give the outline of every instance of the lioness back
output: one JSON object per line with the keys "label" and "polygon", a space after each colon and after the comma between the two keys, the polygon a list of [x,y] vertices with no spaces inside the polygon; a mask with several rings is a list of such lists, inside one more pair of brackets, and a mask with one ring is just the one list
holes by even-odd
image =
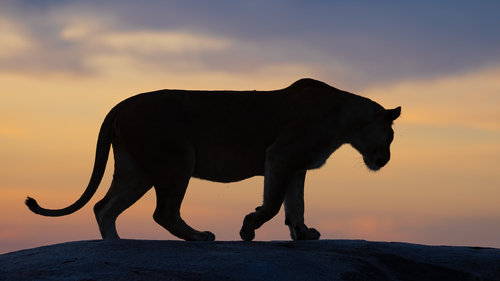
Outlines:
{"label": "lioness back", "polygon": [[[190,146],[195,150],[196,162],[193,173],[193,177],[220,182],[233,182],[257,175],[264,175],[264,166],[266,150],[286,128],[290,130],[298,130],[314,120],[298,120],[299,116],[307,113],[308,109],[301,108],[309,103],[310,108],[322,103],[319,93],[309,93],[304,95],[303,90],[307,87],[320,87],[341,92],[321,82],[310,79],[300,80],[284,90],[268,91],[203,91],[163,90],[135,96],[125,101],[116,118],[115,127],[121,129],[115,133],[120,137],[126,134],[125,143],[132,151],[138,148],[137,157],[145,156],[144,147],[170,146],[185,149]],[[144,159],[144,163],[151,162],[151,159]]]}

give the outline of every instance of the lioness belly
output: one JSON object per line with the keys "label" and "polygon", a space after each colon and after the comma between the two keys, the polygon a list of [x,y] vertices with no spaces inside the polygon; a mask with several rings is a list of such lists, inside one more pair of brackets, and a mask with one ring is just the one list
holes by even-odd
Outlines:
{"label": "lioness belly", "polygon": [[259,175],[264,175],[265,157],[265,152],[251,151],[242,152],[229,149],[224,151],[213,149],[205,152],[198,152],[196,156],[195,165],[193,173],[193,177],[218,182],[222,182],[226,183],[239,181],[248,178]]}

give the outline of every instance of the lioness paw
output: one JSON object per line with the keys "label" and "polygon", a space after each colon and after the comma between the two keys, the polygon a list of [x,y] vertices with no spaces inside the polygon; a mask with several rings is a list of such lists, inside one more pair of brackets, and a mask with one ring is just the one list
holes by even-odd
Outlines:
{"label": "lioness paw", "polygon": [[314,228],[294,228],[290,233],[292,240],[319,240],[319,239],[321,235],[319,231],[318,231]]}
{"label": "lioness paw", "polygon": [[[255,213],[251,213],[244,217],[243,225],[239,233],[242,240],[247,241],[252,241],[255,237],[255,229],[254,227],[248,225],[251,225],[251,222],[255,216]],[[260,209],[260,207],[257,207],[256,210]]]}
{"label": "lioness paw", "polygon": [[243,226],[239,233],[242,240],[247,241],[252,241],[255,237],[255,230],[246,228]]}
{"label": "lioness paw", "polygon": [[199,234],[199,239],[196,239],[196,241],[215,241],[215,236],[212,232],[208,231],[204,231]]}
{"label": "lioness paw", "polygon": [[320,232],[318,231],[314,228],[309,228],[306,233],[306,239],[309,240],[319,240],[321,236]]}

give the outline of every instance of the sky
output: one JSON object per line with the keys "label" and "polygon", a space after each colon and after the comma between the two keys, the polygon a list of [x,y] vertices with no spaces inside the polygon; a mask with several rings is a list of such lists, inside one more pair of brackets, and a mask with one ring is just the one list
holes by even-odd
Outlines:
{"label": "sky", "polygon": [[[105,178],[93,199],[79,211],[66,217],[48,218],[32,214],[23,203],[27,195],[34,197],[45,208],[62,208],[74,202],[82,193],[90,178],[98,130],[105,115],[117,103],[134,94],[161,89],[196,89],[269,90],[283,88],[304,77],[316,78],[338,88],[370,98],[387,108],[402,106],[402,115],[395,123],[391,162],[379,172],[369,172],[356,151],[347,145],[335,152],[321,169],[308,172],[306,183],[306,225],[319,229],[323,239],[360,239],[376,241],[394,241],[436,245],[500,247],[500,16],[500,1],[333,1],[316,0],[188,1],[3,0],[0,7],[0,253],[76,240],[101,239],[91,208],[105,194],[111,181],[113,161],[109,161]],[[184,219],[196,229],[213,231],[218,240],[239,240],[238,232],[244,217],[262,203],[263,177],[255,177],[241,182],[224,184],[192,179],[181,211]],[[118,218],[117,229],[123,239],[177,239],[153,221],[154,193],[150,192]],[[275,218],[256,231],[256,241],[290,240],[281,211]]]}

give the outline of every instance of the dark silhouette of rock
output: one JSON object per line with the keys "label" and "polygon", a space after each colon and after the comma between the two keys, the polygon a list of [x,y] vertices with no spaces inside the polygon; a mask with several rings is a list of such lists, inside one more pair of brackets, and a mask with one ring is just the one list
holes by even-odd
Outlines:
{"label": "dark silhouette of rock", "polygon": [[500,280],[500,249],[472,247],[430,246],[403,243],[371,242],[360,240],[279,241],[265,242],[245,242],[241,241],[215,242],[156,241],[148,240],[92,240],[66,243],[36,248],[0,255],[0,280],[218,280],[379,280],[451,280],[455,281],[468,280]]}

